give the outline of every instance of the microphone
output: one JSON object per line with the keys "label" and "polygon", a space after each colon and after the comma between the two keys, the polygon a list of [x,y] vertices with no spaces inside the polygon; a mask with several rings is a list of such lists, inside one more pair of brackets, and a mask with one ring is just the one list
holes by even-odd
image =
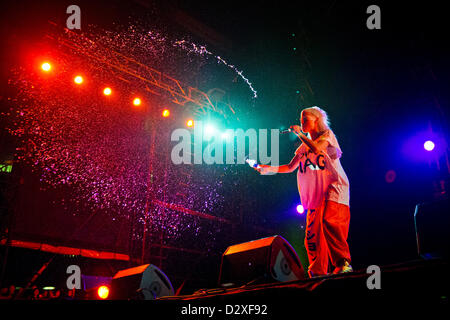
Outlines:
{"label": "microphone", "polygon": [[259,169],[260,167],[256,160],[249,159],[247,156],[245,160],[249,166],[255,168],[255,169]]}
{"label": "microphone", "polygon": [[[298,135],[296,131],[291,128],[295,126],[292,126],[287,129],[281,130],[280,133],[283,134],[291,132],[296,133],[294,134]],[[302,126],[297,126],[300,128],[300,132],[304,134],[306,134],[303,131]]]}

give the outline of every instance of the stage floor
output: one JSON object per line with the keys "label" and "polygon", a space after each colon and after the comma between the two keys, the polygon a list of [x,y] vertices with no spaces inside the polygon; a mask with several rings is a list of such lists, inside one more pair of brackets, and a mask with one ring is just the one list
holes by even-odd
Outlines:
{"label": "stage floor", "polygon": [[134,317],[144,315],[164,319],[265,319],[271,320],[313,318],[322,319],[329,315],[334,319],[345,319],[355,317],[359,319],[399,316],[399,319],[421,316],[424,311],[429,317],[449,313],[449,260],[436,259],[411,261],[392,265],[380,266],[380,289],[369,289],[367,283],[371,276],[366,269],[346,274],[334,275],[284,283],[270,283],[249,285],[244,287],[223,289],[217,288],[199,290],[189,295],[163,297],[155,300],[103,301],[84,300],[34,301],[24,300],[0,301],[0,306],[4,314],[10,311],[34,314],[58,310],[58,307],[67,307],[72,316],[88,317],[103,316],[111,313]]}
{"label": "stage floor", "polygon": [[[258,305],[267,304],[272,309],[272,314],[285,315],[299,307],[316,305],[329,306],[333,305],[344,306],[353,305],[357,302],[359,306],[371,307],[385,305],[398,307],[417,308],[433,306],[449,306],[449,261],[445,259],[411,261],[392,265],[380,266],[380,289],[369,289],[368,282],[374,284],[374,279],[372,273],[368,273],[367,269],[355,271],[351,273],[325,276],[302,280],[283,283],[278,282],[244,286],[236,288],[217,288],[200,290],[190,295],[163,297],[156,301],[179,302],[189,306],[215,305],[225,310],[226,305]],[[230,306],[228,311],[232,311]]]}

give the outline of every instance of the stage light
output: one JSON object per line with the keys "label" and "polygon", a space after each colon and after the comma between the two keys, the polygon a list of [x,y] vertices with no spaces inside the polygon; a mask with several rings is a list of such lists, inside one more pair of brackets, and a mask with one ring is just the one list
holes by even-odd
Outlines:
{"label": "stage light", "polygon": [[303,214],[305,210],[304,211],[304,207],[300,204],[298,205],[297,205],[296,209],[299,214]]}
{"label": "stage light", "polygon": [[227,141],[232,141],[234,138],[234,130],[232,129],[226,129],[226,130],[222,132],[221,136],[222,140]]}
{"label": "stage light", "polygon": [[216,132],[216,128],[212,125],[208,124],[205,127],[205,133],[208,134],[214,134]]}
{"label": "stage light", "polygon": [[106,286],[100,286],[97,291],[97,294],[100,299],[107,299],[109,295],[109,288]]}
{"label": "stage light", "polygon": [[46,62],[42,64],[41,67],[43,71],[47,72],[51,70],[51,66],[50,63]]}
{"label": "stage light", "polygon": [[421,162],[425,163],[431,161],[438,160],[440,157],[445,156],[446,151],[448,147],[448,143],[442,133],[436,133],[429,128],[426,130],[415,132],[402,144],[402,153],[405,160],[417,162]]}
{"label": "stage light", "polygon": [[112,91],[111,88],[108,87],[103,90],[104,95],[111,95]]}
{"label": "stage light", "polygon": [[83,82],[83,77],[81,76],[77,76],[74,78],[74,82],[77,84],[82,84]]}
{"label": "stage light", "polygon": [[55,287],[51,286],[45,286],[47,287],[43,287],[43,290],[49,291],[50,290],[55,290]]}
{"label": "stage light", "polygon": [[204,128],[204,133],[205,139],[209,140],[210,139],[214,136],[217,130],[213,125],[209,124],[207,124]]}
{"label": "stage light", "polygon": [[186,123],[187,127],[193,127],[194,125],[194,121],[192,119],[188,119]]}
{"label": "stage light", "polygon": [[136,106],[142,105],[141,104],[141,99],[140,98],[136,98],[133,100],[133,104]]}
{"label": "stage light", "polygon": [[432,151],[435,147],[434,141],[433,143],[431,140],[429,140],[425,142],[424,145],[425,150],[430,151]]}
{"label": "stage light", "polygon": [[162,113],[162,116],[165,117],[169,117],[170,113],[171,112],[167,109],[164,109]]}
{"label": "stage light", "polygon": [[221,138],[224,140],[228,140],[226,139],[230,138],[230,134],[228,132],[224,132],[221,134]]}

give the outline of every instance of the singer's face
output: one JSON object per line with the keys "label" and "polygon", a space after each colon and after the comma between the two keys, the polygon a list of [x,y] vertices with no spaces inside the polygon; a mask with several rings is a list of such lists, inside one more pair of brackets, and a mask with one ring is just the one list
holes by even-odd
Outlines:
{"label": "singer's face", "polygon": [[316,119],[307,114],[303,113],[302,112],[300,120],[303,133],[304,132],[311,132],[315,127],[315,125]]}

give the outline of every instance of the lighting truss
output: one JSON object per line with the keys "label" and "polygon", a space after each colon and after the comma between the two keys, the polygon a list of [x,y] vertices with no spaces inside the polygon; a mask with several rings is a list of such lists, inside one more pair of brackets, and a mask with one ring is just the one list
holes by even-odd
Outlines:
{"label": "lighting truss", "polygon": [[50,22],[53,31],[47,34],[46,37],[71,50],[72,52],[92,59],[101,65],[108,68],[117,73],[116,78],[122,81],[131,82],[120,75],[127,75],[144,84],[145,90],[154,94],[166,96],[171,102],[189,109],[190,112],[195,115],[202,115],[212,112],[217,113],[225,118],[232,117],[236,118],[236,113],[232,106],[222,101],[214,104],[206,93],[198,89],[185,84],[178,80],[119,52],[100,44],[84,35],[59,26],[56,23]]}

